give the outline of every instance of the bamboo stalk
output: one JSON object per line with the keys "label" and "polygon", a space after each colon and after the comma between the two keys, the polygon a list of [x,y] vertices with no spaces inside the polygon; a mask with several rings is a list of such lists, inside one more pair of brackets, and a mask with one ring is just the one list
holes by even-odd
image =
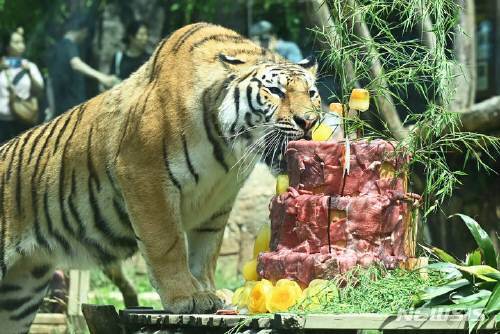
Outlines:
{"label": "bamboo stalk", "polygon": [[[374,98],[378,108],[386,121],[389,129],[396,139],[401,140],[408,136],[408,130],[404,127],[398,114],[392,97],[388,95],[375,95]],[[372,79],[373,78],[379,78],[381,87],[386,91],[390,90],[388,84],[384,78],[384,71],[380,61],[380,57],[377,50],[368,47],[369,43],[365,43],[365,51],[372,56],[369,57],[373,60],[370,69]],[[373,40],[370,32],[365,22],[364,22],[359,14],[355,13],[353,16],[354,20],[350,22],[354,28],[354,32],[358,38],[365,40]],[[355,8],[358,3],[354,0],[348,0],[349,8]]]}

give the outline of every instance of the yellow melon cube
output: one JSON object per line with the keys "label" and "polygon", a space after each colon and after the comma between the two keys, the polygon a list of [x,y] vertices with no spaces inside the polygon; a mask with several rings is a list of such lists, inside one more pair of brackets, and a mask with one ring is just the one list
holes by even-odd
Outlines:
{"label": "yellow melon cube", "polygon": [[329,110],[334,113],[341,117],[343,116],[343,105],[340,103],[331,103],[329,106]]}
{"label": "yellow melon cube", "polygon": [[369,106],[369,102],[370,98],[369,91],[365,89],[353,89],[353,90],[350,97],[349,103],[349,107],[352,109],[358,110],[360,111],[364,111],[368,110]]}
{"label": "yellow melon cube", "polygon": [[394,167],[391,163],[387,162],[383,162],[380,166],[379,172],[380,178],[381,179],[392,179],[395,177],[396,171]]}
{"label": "yellow melon cube", "polygon": [[259,279],[259,276],[257,272],[257,259],[252,259],[244,264],[242,271],[243,276],[246,281],[255,281]]}
{"label": "yellow melon cube", "polygon": [[289,186],[289,178],[287,174],[281,174],[277,176],[276,183],[276,194],[279,195],[280,195],[286,192]]}
{"label": "yellow melon cube", "polygon": [[237,289],[234,293],[232,299],[232,305],[236,306],[240,309],[245,308],[247,308],[249,303],[250,294],[253,288],[257,282],[255,281],[248,281],[244,286]]}
{"label": "yellow melon cube", "polygon": [[333,129],[324,123],[319,123],[313,128],[312,133],[312,140],[315,141],[326,141],[332,138],[333,134]]}
{"label": "yellow melon cube", "polygon": [[253,253],[253,257],[256,258],[262,252],[267,252],[270,250],[271,230],[270,226],[269,224],[265,224],[260,227],[254,245]]}
{"label": "yellow melon cube", "polygon": [[310,282],[307,288],[303,290],[302,296],[300,297],[298,302],[301,309],[309,311],[321,311],[325,305],[333,299],[338,298],[339,294],[338,290],[334,283],[330,281],[321,279],[316,279]]}

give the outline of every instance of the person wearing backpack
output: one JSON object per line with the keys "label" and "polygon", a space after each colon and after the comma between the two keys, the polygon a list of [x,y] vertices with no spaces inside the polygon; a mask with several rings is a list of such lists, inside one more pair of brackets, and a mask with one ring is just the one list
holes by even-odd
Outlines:
{"label": "person wearing backpack", "polygon": [[150,55],[146,50],[148,42],[148,29],[143,21],[132,21],[127,27],[123,41],[125,45],[125,49],[116,52],[113,57],[110,69],[110,74],[112,74],[123,80],[129,77],[134,72],[144,63],[147,61]]}
{"label": "person wearing backpack", "polygon": [[6,32],[2,37],[2,56],[0,60],[0,144],[16,136],[27,129],[37,124],[39,117],[38,102],[37,98],[43,93],[44,88],[44,84],[42,76],[37,66],[23,57],[25,50],[24,31],[21,27],[15,30]]}

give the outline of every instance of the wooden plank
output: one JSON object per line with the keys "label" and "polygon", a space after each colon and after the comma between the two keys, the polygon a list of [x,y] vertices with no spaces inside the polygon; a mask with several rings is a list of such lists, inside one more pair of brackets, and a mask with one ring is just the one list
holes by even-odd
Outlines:
{"label": "wooden plank", "polygon": [[29,334],[63,334],[67,333],[68,327],[67,329],[67,325],[63,325],[59,324],[58,325],[38,324],[33,324],[30,328]]}
{"label": "wooden plank", "polygon": [[59,313],[37,313],[35,317],[33,324],[55,324],[53,325],[61,324],[66,325],[67,321],[67,318],[65,314]]}
{"label": "wooden plank", "polygon": [[246,320],[247,317],[238,315],[219,315],[214,317],[220,317],[222,322],[224,325],[224,327],[233,327],[240,324],[242,321]]}
{"label": "wooden plank", "polygon": [[305,328],[306,320],[304,316],[301,316],[293,314],[275,314],[274,318],[272,322],[272,328],[280,328],[288,330],[298,330],[303,329]]}
{"label": "wooden plank", "polygon": [[68,315],[68,322],[69,326],[71,329],[71,334],[88,334],[89,330],[85,319],[82,315]]}
{"label": "wooden plank", "polygon": [[[238,325],[243,321],[250,318],[244,315],[204,315],[206,314],[190,315],[164,314],[150,314],[137,312],[128,316],[130,322],[139,325],[161,324],[173,327],[180,326],[188,326],[197,327],[201,326],[218,327],[222,327],[229,328]],[[270,328],[270,324],[272,320],[272,317],[269,316],[255,319],[255,323],[258,328]]]}
{"label": "wooden plank", "polygon": [[88,270],[70,270],[70,279],[68,297],[68,315],[82,315],[81,306],[82,304],[87,302],[90,283],[90,274]]}
{"label": "wooden plank", "polygon": [[[313,314],[300,316],[295,314],[280,314],[260,316],[230,315],[179,315],[151,313],[129,313],[127,323],[141,326],[147,330],[149,324],[161,324],[173,328],[185,327],[209,332],[241,326],[258,330],[265,329],[282,330],[289,332],[303,331],[307,332],[312,331],[332,332],[339,331],[344,333],[348,331],[365,330],[404,331],[409,333],[422,331],[447,332],[451,331],[466,332],[468,324],[466,315],[424,314],[402,314],[398,315],[376,314]],[[494,331],[496,322],[490,321],[484,328],[485,330]]]}
{"label": "wooden plank", "polygon": [[254,319],[254,320],[251,324],[251,326],[252,328],[265,329],[271,328],[272,320],[274,319],[266,317],[264,318],[260,318]]}
{"label": "wooden plank", "polygon": [[82,304],[82,310],[89,330],[91,334],[121,333],[120,320],[118,315],[113,305],[98,305]]}
{"label": "wooden plank", "polygon": [[[394,315],[372,314],[342,314],[338,315],[328,314],[316,314],[305,316],[303,329],[307,330],[312,329],[316,330],[321,329],[353,329],[362,330],[366,329],[393,330],[399,329],[406,330],[463,330],[467,329],[467,315]],[[492,320],[483,328],[488,329],[495,329],[495,325]]]}

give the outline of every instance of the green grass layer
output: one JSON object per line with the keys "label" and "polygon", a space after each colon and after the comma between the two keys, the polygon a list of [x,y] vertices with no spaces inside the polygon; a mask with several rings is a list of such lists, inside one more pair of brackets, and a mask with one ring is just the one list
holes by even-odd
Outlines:
{"label": "green grass layer", "polygon": [[[428,278],[423,278],[419,271],[411,271],[399,269],[389,270],[374,266],[366,269],[360,268],[356,268],[337,278],[330,283],[340,287],[338,297],[329,300],[326,298],[320,298],[321,309],[314,309],[314,313],[332,313],[336,314],[347,313],[374,313],[393,314],[412,308],[414,297],[417,292],[427,287],[439,284],[442,280],[441,274],[434,272],[427,272]],[[307,311],[307,306],[311,301],[307,299],[297,305],[290,312],[307,313],[312,313]]]}

